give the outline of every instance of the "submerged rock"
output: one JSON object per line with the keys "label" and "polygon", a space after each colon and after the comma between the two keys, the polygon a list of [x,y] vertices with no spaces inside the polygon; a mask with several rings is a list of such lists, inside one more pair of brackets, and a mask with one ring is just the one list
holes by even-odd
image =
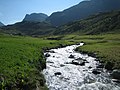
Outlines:
{"label": "submerged rock", "polygon": [[63,74],[61,72],[57,72],[53,74],[55,75],[55,76]]}
{"label": "submerged rock", "polygon": [[95,61],[100,61],[100,60],[96,58]]}
{"label": "submerged rock", "polygon": [[51,53],[55,53],[56,52],[52,50],[48,51]]}
{"label": "submerged rock", "polygon": [[63,67],[66,65],[62,64],[59,66]]}
{"label": "submerged rock", "polygon": [[51,54],[47,53],[46,52],[45,57],[50,57],[50,55]]}
{"label": "submerged rock", "polygon": [[100,64],[96,67],[99,68],[104,68],[104,65],[102,64]]}
{"label": "submerged rock", "polygon": [[85,62],[81,62],[80,65],[83,66],[85,65]]}
{"label": "submerged rock", "polygon": [[96,57],[96,53],[92,53],[88,52],[88,55],[94,57]]}
{"label": "submerged rock", "polygon": [[77,65],[81,65],[80,64],[78,61],[72,60],[72,63],[71,64]]}
{"label": "submerged rock", "polygon": [[90,69],[93,67],[91,66],[87,67]]}
{"label": "submerged rock", "polygon": [[116,79],[112,79],[113,83],[114,82],[120,83],[120,80]]}
{"label": "submerged rock", "polygon": [[83,60],[83,59],[79,57],[80,58],[74,59],[77,60]]}
{"label": "submerged rock", "polygon": [[55,63],[51,61],[50,61],[46,61],[46,63]]}
{"label": "submerged rock", "polygon": [[95,69],[91,72],[94,74],[96,74],[96,75],[101,73],[102,72],[97,69]]}
{"label": "submerged rock", "polygon": [[74,55],[71,54],[69,57],[70,58],[74,58]]}
{"label": "submerged rock", "polygon": [[80,45],[80,43],[75,44],[78,45]]}
{"label": "submerged rock", "polygon": [[85,65],[85,62],[84,61],[80,61],[72,60],[72,63],[71,64],[77,65],[81,65],[81,66]]}

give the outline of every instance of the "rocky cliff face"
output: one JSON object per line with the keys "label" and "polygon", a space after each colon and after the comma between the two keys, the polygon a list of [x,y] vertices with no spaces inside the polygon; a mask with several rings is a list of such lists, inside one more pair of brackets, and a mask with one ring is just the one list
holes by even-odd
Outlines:
{"label": "rocky cliff face", "polygon": [[26,14],[25,18],[22,20],[25,21],[38,22],[40,22],[45,21],[45,20],[48,16],[46,14],[40,13],[34,13],[30,14]]}

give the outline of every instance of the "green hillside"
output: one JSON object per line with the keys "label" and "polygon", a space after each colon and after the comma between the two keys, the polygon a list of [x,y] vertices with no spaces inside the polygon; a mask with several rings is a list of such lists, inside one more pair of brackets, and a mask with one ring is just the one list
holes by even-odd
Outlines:
{"label": "green hillside", "polygon": [[4,27],[0,28],[3,29],[1,31],[8,34],[19,35],[30,35],[28,36],[37,35],[50,35],[55,29],[56,31],[56,28],[52,26],[48,23],[44,22],[36,22],[22,21],[24,22],[20,22],[12,25],[8,25]]}
{"label": "green hillside", "polygon": [[101,13],[94,15],[90,16],[89,18],[73,22],[67,24],[60,27],[58,31],[57,29],[54,33],[55,34],[95,34],[110,33],[120,33],[120,11],[114,11],[112,12],[105,13]]}
{"label": "green hillside", "polygon": [[46,22],[31,22],[25,21],[21,22],[11,25],[5,26],[1,28],[0,32],[3,32],[8,34],[19,35],[24,35],[37,36],[50,35],[71,34],[95,34],[112,33],[120,33],[120,11],[113,11],[111,12],[103,13],[99,13],[95,15],[90,16],[86,19],[80,20],[66,24],[62,26],[58,27],[54,27],[50,24]]}

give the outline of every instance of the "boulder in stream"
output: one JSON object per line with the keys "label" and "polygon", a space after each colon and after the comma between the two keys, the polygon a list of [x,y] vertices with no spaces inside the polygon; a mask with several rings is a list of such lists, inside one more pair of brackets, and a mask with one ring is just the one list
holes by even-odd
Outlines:
{"label": "boulder in stream", "polygon": [[49,61],[45,61],[48,63],[53,63],[55,62]]}
{"label": "boulder in stream", "polygon": [[74,55],[71,54],[69,57],[70,58],[74,58]]}
{"label": "boulder in stream", "polygon": [[83,60],[83,59],[79,57],[79,58],[74,59],[76,60]]}
{"label": "boulder in stream", "polygon": [[78,65],[80,65],[79,61],[74,60],[73,59],[71,64]]}
{"label": "boulder in stream", "polygon": [[80,63],[81,66],[84,66],[85,64],[84,60],[83,62]]}
{"label": "boulder in stream", "polygon": [[57,72],[53,74],[55,75],[55,76],[63,74],[61,72]]}
{"label": "boulder in stream", "polygon": [[85,62],[83,61],[72,60],[72,63],[71,64],[84,66],[85,64]]}
{"label": "boulder in stream", "polygon": [[97,57],[95,60],[96,61],[100,61]]}
{"label": "boulder in stream", "polygon": [[55,53],[56,52],[52,50],[48,51],[51,53]]}
{"label": "boulder in stream", "polygon": [[100,64],[96,67],[99,68],[104,68],[104,65],[102,64]]}
{"label": "boulder in stream", "polygon": [[93,67],[91,66],[87,67],[90,69]]}
{"label": "boulder in stream", "polygon": [[95,69],[91,72],[96,75],[101,73],[102,72],[97,69]]}
{"label": "boulder in stream", "polygon": [[47,53],[46,52],[45,57],[50,57],[50,55],[51,54]]}
{"label": "boulder in stream", "polygon": [[113,79],[117,79],[120,80],[120,70],[113,70],[111,74],[111,75]]}

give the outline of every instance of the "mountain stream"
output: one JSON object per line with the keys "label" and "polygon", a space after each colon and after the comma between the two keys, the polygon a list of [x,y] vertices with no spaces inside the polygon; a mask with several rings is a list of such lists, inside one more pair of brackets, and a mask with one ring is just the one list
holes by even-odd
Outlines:
{"label": "mountain stream", "polygon": [[110,79],[109,74],[104,68],[98,68],[99,64],[100,65],[99,61],[95,60],[97,59],[90,56],[83,54],[81,54],[75,51],[76,48],[83,45],[83,43],[78,44],[80,45],[74,45],[68,46],[61,48],[56,49],[52,49],[44,53],[47,57],[46,58],[46,69],[43,70],[43,73],[45,77],[47,86],[48,86],[49,90],[120,90],[120,86],[114,82]]}

